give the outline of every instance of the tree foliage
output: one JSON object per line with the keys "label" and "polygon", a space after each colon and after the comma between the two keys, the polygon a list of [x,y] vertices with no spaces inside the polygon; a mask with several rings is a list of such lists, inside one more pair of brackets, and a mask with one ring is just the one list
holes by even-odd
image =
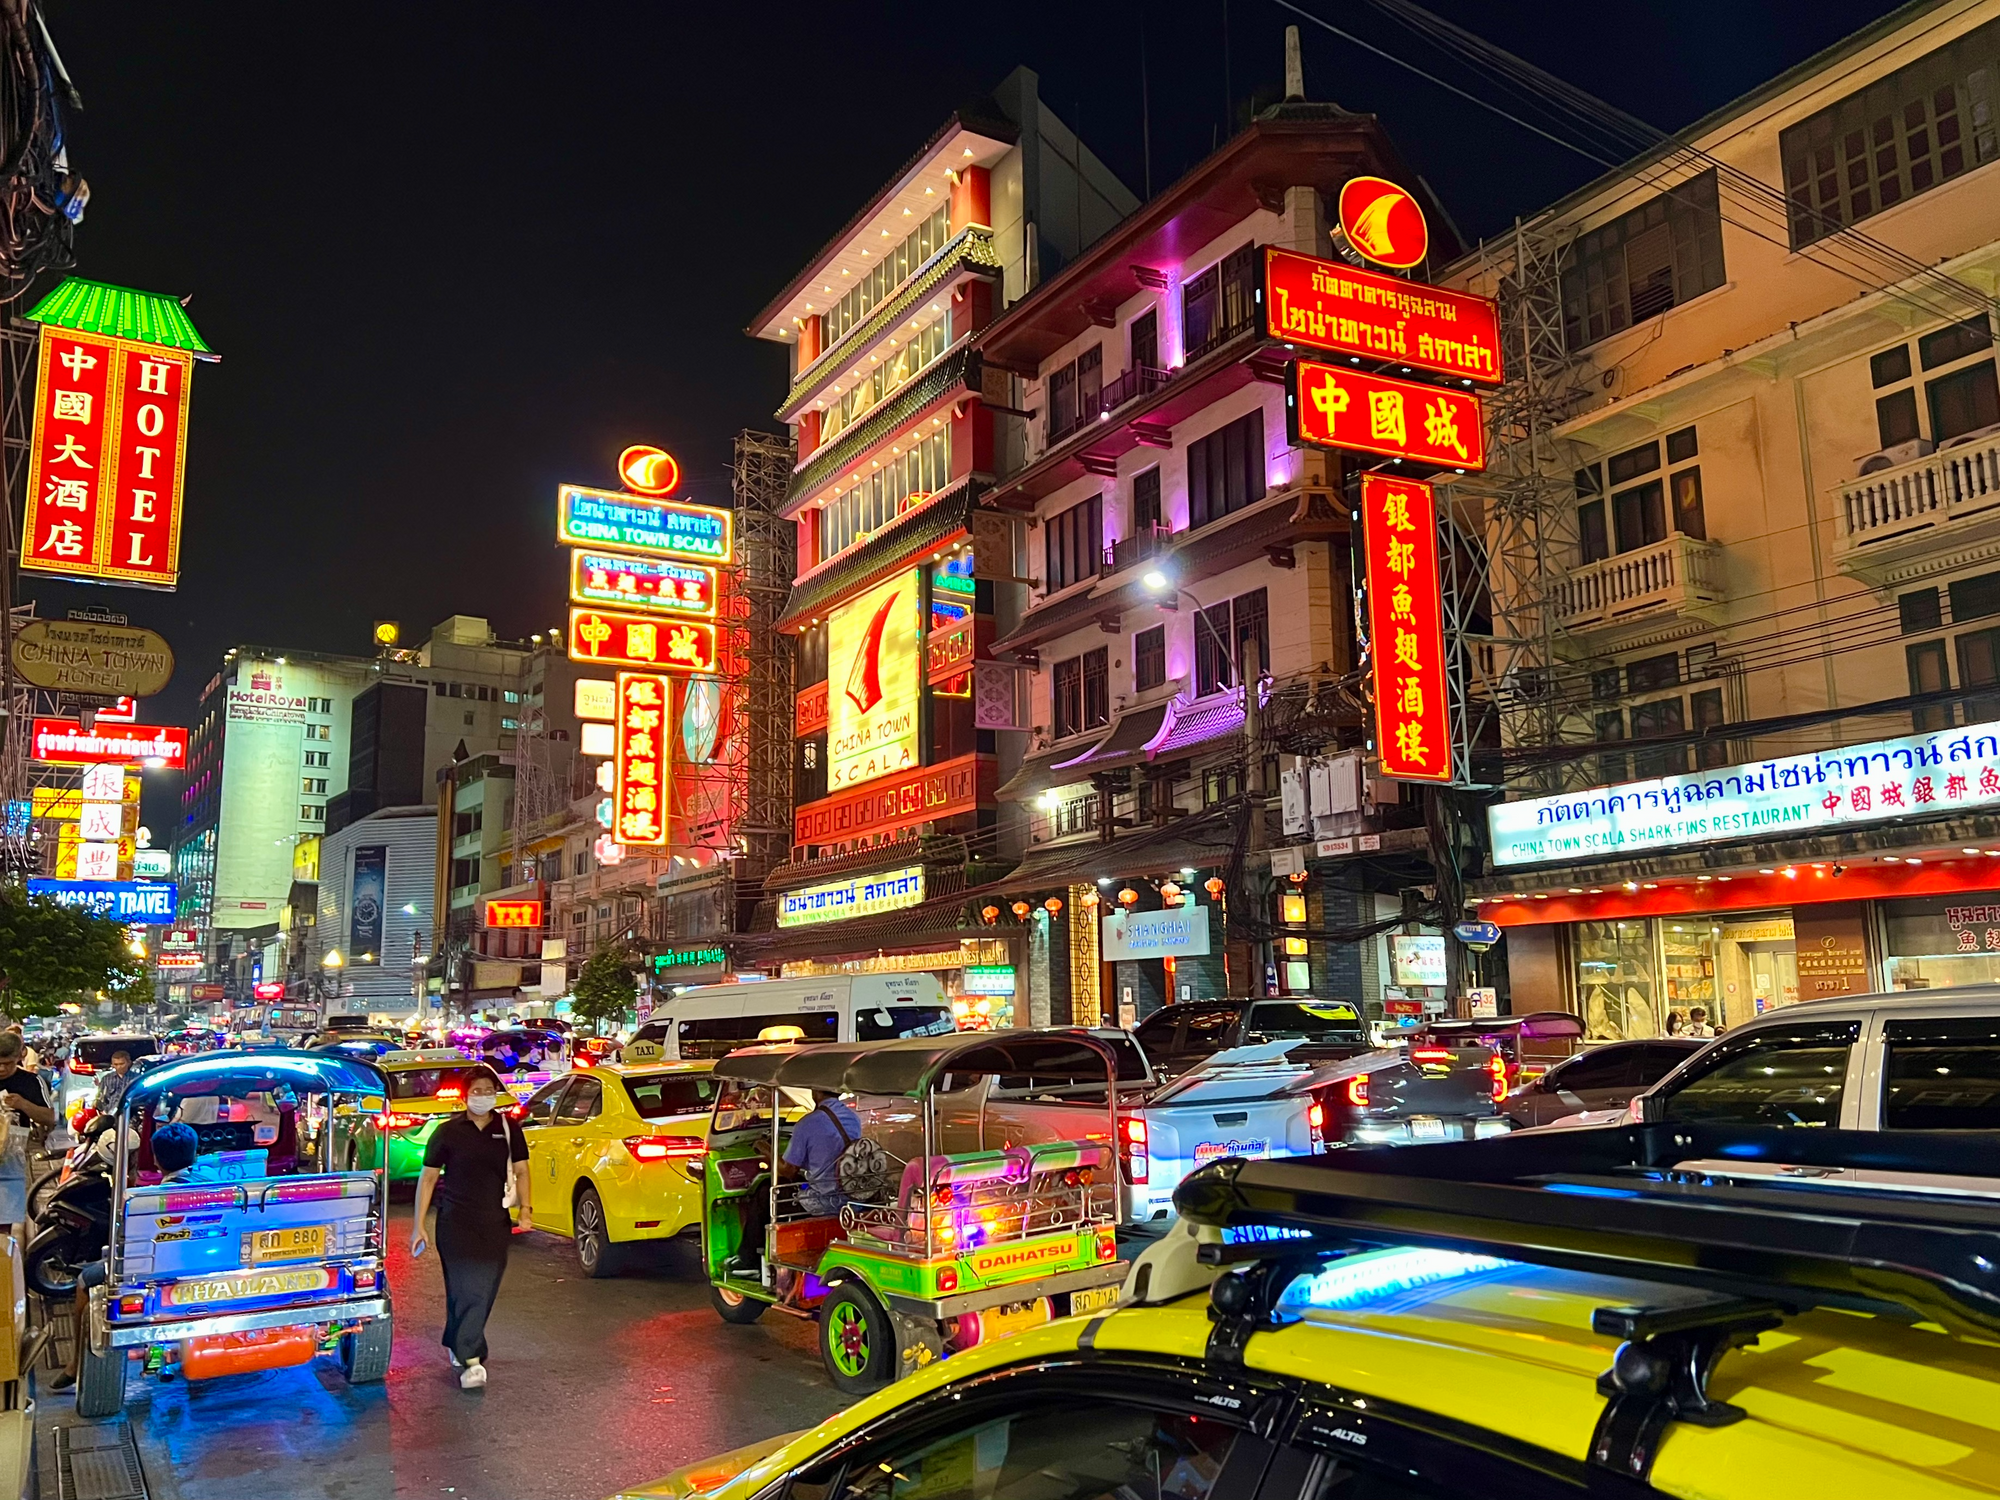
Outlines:
{"label": "tree foliage", "polygon": [[590,1028],[601,1032],[615,1028],[626,1012],[635,1008],[637,988],[633,956],[621,948],[606,945],[586,960],[572,989],[571,1002],[573,1020],[581,1028]]}
{"label": "tree foliage", "polygon": [[0,1005],[14,1018],[53,1014],[62,1003],[92,1001],[98,991],[121,990],[144,976],[144,962],[131,951],[126,928],[113,919],[40,896],[30,896],[18,885],[0,885]]}

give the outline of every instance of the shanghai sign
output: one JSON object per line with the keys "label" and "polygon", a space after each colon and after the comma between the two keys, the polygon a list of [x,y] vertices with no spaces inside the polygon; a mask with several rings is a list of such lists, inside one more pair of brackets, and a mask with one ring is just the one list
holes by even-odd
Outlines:
{"label": "shanghai sign", "polygon": [[913,570],[897,576],[832,611],[829,619],[830,721],[828,748],[829,792],[837,793],[878,777],[912,768],[917,763],[918,689],[920,654],[919,574]]}
{"label": "shanghai sign", "polygon": [[559,540],[566,544],[598,547],[709,564],[726,564],[732,560],[732,519],[731,512],[683,502],[643,499],[630,495],[565,485],[559,491]]}
{"label": "shanghai sign", "polygon": [[164,638],[151,630],[74,620],[35,619],[18,629],[12,647],[15,670],[25,681],[45,689],[98,696],[141,697],[156,694],[167,685],[174,667],[173,653]]}
{"label": "shanghai sign", "polygon": [[1446,693],[1439,558],[1434,495],[1429,485],[1366,472],[1360,481],[1377,752],[1384,777],[1449,782],[1453,774],[1449,708]]}
{"label": "shanghai sign", "polygon": [[714,627],[707,622],[666,620],[661,618],[585,608],[571,608],[568,653],[571,660],[596,664],[706,673],[715,669],[716,641]]}
{"label": "shanghai sign", "polygon": [[1487,384],[1502,382],[1502,356],[1496,304],[1491,300],[1275,248],[1265,249],[1265,297],[1267,332],[1272,338],[1360,358],[1396,363]]}
{"label": "shanghai sign", "polygon": [[106,728],[99,725],[86,732],[78,719],[36,717],[32,722],[32,757],[40,761],[70,765],[147,763],[173,770],[185,769],[188,731],[181,728],[130,725]]}
{"label": "shanghai sign", "polygon": [[2000,721],[1969,727],[1593,789],[1585,792],[1504,802],[1487,809],[1496,866],[1587,859],[1724,841],[1802,835],[1828,829],[2000,807]]}
{"label": "shanghai sign", "polygon": [[570,596],[573,603],[707,616],[714,614],[717,576],[714,568],[671,561],[573,549]]}
{"label": "shanghai sign", "polygon": [[1366,374],[1357,370],[1301,360],[1293,362],[1287,393],[1287,413],[1292,443],[1357,451],[1468,471],[1482,470],[1486,464],[1482,409],[1477,397],[1461,391]]}
{"label": "shanghai sign", "polygon": [[664,847],[669,838],[667,802],[671,760],[671,680],[659,675],[627,672],[618,674],[612,839],[628,847]]}
{"label": "shanghai sign", "polygon": [[40,332],[40,372],[31,443],[21,564],[27,570],[170,589],[176,586],[191,354],[177,349],[72,331],[44,323]]}

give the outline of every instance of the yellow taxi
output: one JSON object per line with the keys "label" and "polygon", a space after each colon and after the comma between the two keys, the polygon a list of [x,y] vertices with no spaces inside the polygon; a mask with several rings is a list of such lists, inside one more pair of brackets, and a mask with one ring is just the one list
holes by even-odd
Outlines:
{"label": "yellow taxi", "polygon": [[596,1278],[617,1274],[624,1248],[638,1241],[670,1238],[702,1222],[701,1174],[709,1115],[715,1092],[711,1062],[663,1061],[657,1044],[628,1044],[621,1061],[580,1068],[543,1086],[532,1096],[520,1121],[529,1149],[535,1227],[572,1236],[583,1273]]}
{"label": "yellow taxi", "polygon": [[370,1112],[343,1104],[333,1117],[334,1160],[346,1170],[385,1170],[391,1182],[413,1181],[420,1175],[427,1141],[441,1123],[463,1110],[467,1085],[475,1077],[491,1079],[499,1091],[497,1107],[515,1114],[519,1104],[493,1069],[452,1048],[390,1050],[369,1058],[381,1068],[390,1086],[382,1109]]}
{"label": "yellow taxi", "polygon": [[[1137,1260],[1116,1310],[1043,1325],[933,1363],[812,1428],[721,1454],[620,1494],[620,1500],[718,1500],[831,1495],[847,1500],[1067,1500],[1126,1493],[1162,1500],[1533,1500],[1554,1496],[1758,1500],[1797,1496],[1932,1500],[2000,1493],[2000,1203],[1749,1185],[1662,1168],[1620,1175],[1601,1162],[1550,1175],[1548,1154],[1487,1141],[1209,1167],[1190,1178],[1179,1224]],[[1454,1175],[1474,1159],[1507,1171]]]}

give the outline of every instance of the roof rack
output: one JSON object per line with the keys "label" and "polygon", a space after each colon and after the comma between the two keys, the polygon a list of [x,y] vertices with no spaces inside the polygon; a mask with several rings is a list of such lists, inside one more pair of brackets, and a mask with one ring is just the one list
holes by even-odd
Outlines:
{"label": "roof rack", "polygon": [[1592,1464],[1644,1479],[1669,1422],[1724,1426],[1744,1413],[1707,1397],[1707,1377],[1720,1357],[1805,1306],[1834,1306],[1924,1318],[1990,1336],[2000,1331],[2000,1200],[1835,1186],[1808,1176],[1740,1182],[1714,1174],[1717,1159],[1962,1177],[1968,1155],[2000,1146],[2000,1132],[1882,1132],[1650,1124],[1409,1147],[1340,1150],[1323,1156],[1217,1162],[1190,1175],[1174,1194],[1178,1213],[1199,1225],[1281,1231],[1273,1237],[1202,1246],[1203,1260],[1237,1268],[1212,1285],[1210,1357],[1236,1363],[1251,1333],[1276,1323],[1286,1287],[1333,1256],[1392,1246],[1432,1247],[1664,1285],[1659,1305],[1598,1308],[1592,1327],[1622,1343],[1598,1386],[1608,1399],[1591,1449]]}

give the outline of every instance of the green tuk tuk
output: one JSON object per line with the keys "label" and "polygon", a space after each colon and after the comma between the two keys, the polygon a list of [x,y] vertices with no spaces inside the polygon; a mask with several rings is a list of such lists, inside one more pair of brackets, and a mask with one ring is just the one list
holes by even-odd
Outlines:
{"label": "green tuk tuk", "polygon": [[[1081,1031],[952,1034],[863,1043],[752,1047],[729,1054],[716,1064],[717,1093],[704,1163],[704,1251],[714,1305],[726,1321],[748,1324],[770,1307],[818,1320],[820,1356],[837,1388],[862,1394],[947,1355],[1062,1316],[1089,1312],[1115,1304],[1126,1270],[1115,1240],[1118,1198],[1116,1056],[1107,1044]],[[861,1145],[845,1147],[841,1164],[843,1202],[837,1214],[810,1211],[798,1183],[773,1172],[815,1091],[849,1096],[862,1123]],[[978,1080],[1002,1076],[1016,1088],[1047,1085],[1051,1106],[1040,1129],[1007,1131],[1011,1135],[1065,1135],[1064,1139],[996,1139],[977,1116]],[[859,1150],[874,1168],[872,1189],[857,1197],[847,1159]]]}

